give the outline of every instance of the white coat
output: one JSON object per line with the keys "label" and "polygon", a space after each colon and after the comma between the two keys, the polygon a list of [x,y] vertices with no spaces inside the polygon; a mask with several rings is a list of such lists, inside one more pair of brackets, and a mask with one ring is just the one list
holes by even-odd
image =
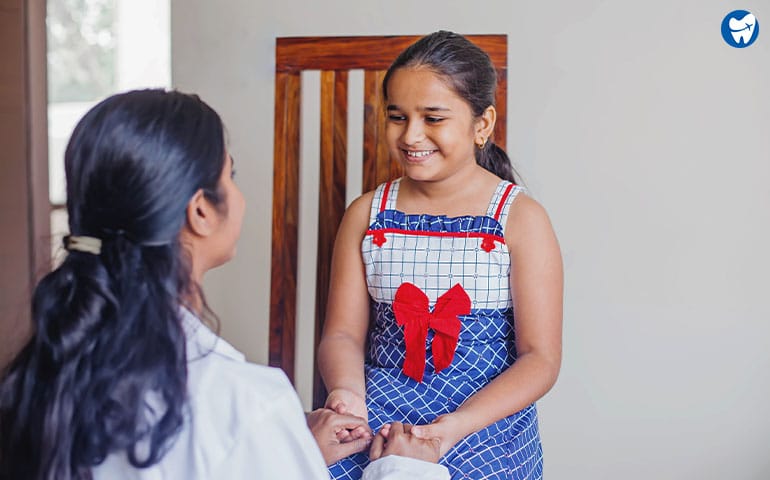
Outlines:
{"label": "white coat", "polygon": [[[284,373],[278,369],[248,363],[240,352],[210,330],[185,309],[183,319],[187,341],[189,409],[181,430],[170,449],[159,463],[145,469],[134,468],[128,461],[124,452],[114,453],[93,470],[95,480],[216,480],[265,479],[298,480],[329,479],[328,472],[320,451],[306,424],[305,417],[297,395]],[[403,457],[387,456],[369,465],[364,473],[364,479],[376,480],[397,479],[449,479],[446,467]]]}

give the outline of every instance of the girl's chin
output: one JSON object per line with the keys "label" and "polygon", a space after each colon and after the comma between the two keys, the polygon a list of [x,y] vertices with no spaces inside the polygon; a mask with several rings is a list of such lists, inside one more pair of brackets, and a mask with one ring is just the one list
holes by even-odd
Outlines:
{"label": "girl's chin", "polygon": [[404,175],[410,179],[414,181],[428,181],[435,180],[436,172],[432,171],[431,169],[405,166],[404,171]]}
{"label": "girl's chin", "polygon": [[421,163],[419,164],[402,162],[401,166],[404,170],[408,172],[412,172],[416,174],[421,172],[423,174],[427,173],[428,171],[433,170],[429,164],[425,164]]}

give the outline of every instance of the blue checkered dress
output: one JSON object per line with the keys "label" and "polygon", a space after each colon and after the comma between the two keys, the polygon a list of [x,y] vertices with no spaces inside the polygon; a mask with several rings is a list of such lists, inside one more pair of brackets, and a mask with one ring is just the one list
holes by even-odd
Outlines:
{"label": "blue checkered dress", "polygon": [[[366,392],[370,426],[377,432],[385,422],[398,421],[414,424],[428,424],[440,415],[451,412],[515,361],[513,314],[509,282],[510,258],[503,236],[509,207],[521,188],[505,181],[500,182],[491,201],[486,215],[454,217],[406,214],[396,209],[399,180],[378,186],[373,199],[369,229],[361,245],[369,293],[372,300],[372,321],[366,367]],[[468,436],[456,444],[440,461],[448,467],[453,479],[538,479],[542,477],[542,450],[538,431],[536,407],[533,403],[521,411]],[[422,382],[418,382],[402,373],[405,354],[403,328],[397,324],[392,308],[395,291],[405,282],[413,283],[427,295],[431,308],[440,296],[459,283],[471,299],[471,314],[460,316],[461,329],[451,365],[435,373],[431,347],[434,332],[429,330],[425,345],[426,364]],[[369,459],[365,452],[344,459],[329,468],[334,479],[358,479]]]}

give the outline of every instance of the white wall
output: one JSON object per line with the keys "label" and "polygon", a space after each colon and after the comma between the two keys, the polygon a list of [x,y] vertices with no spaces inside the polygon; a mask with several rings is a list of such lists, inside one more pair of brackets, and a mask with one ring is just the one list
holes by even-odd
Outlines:
{"label": "white wall", "polygon": [[[539,403],[547,478],[594,479],[770,479],[768,398],[770,393],[770,303],[762,298],[770,284],[770,212],[770,4],[767,0],[589,1],[493,1],[483,2],[391,0],[387,2],[287,0],[276,2],[241,0],[173,0],[172,5],[172,82],[180,89],[198,92],[225,117],[238,167],[238,180],[250,205],[237,260],[210,275],[206,287],[210,302],[223,319],[223,334],[257,362],[266,362],[270,251],[269,231],[272,178],[273,71],[275,36],[422,34],[441,28],[467,33],[507,33],[509,37],[509,151],[535,197],[549,210],[562,245],[566,269],[564,360],[558,385]],[[720,35],[720,21],[731,9],[752,10],[764,29],[755,45],[741,51],[725,45]]]}

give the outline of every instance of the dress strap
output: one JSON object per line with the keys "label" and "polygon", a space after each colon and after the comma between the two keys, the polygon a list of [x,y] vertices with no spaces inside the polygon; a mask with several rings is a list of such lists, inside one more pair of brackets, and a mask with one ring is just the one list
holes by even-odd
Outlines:
{"label": "dress strap", "polygon": [[515,185],[508,181],[503,180],[498,185],[491,199],[487,212],[487,216],[491,217],[498,221],[504,227],[505,227],[510,206],[517,195],[523,190],[522,187]]}
{"label": "dress strap", "polygon": [[396,206],[397,195],[400,182],[400,177],[399,179],[381,184],[377,187],[372,201],[370,213],[370,225],[376,220],[377,214],[385,210],[394,210]]}

